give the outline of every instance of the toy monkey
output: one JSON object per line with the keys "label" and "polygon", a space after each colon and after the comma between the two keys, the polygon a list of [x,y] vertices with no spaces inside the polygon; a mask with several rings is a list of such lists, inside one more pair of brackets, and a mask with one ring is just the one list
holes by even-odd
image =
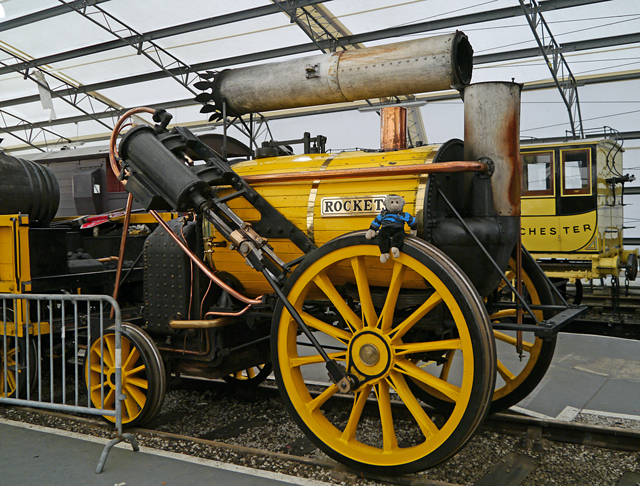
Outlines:
{"label": "toy monkey", "polygon": [[390,250],[395,259],[398,257],[405,238],[404,225],[408,224],[411,229],[410,236],[417,236],[417,221],[415,217],[406,212],[401,211],[405,204],[403,197],[398,195],[387,195],[384,200],[385,209],[374,219],[365,235],[366,239],[370,240],[378,233],[378,242],[381,253],[380,261],[385,264],[390,258]]}

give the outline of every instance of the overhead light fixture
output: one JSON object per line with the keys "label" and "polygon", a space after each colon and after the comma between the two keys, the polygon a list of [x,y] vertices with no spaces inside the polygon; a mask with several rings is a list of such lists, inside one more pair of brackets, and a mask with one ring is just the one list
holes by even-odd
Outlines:
{"label": "overhead light fixture", "polygon": [[5,12],[3,7],[1,3],[0,6],[0,18],[4,18],[5,16]]}

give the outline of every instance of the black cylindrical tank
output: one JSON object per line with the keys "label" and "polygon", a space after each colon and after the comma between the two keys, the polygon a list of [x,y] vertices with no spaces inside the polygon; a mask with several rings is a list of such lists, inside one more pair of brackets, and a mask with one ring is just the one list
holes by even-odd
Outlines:
{"label": "black cylindrical tank", "polygon": [[30,222],[42,225],[48,224],[54,217],[58,210],[60,195],[59,186],[56,178],[52,171],[46,167],[35,162],[10,156],[0,152],[0,214],[28,214]]}

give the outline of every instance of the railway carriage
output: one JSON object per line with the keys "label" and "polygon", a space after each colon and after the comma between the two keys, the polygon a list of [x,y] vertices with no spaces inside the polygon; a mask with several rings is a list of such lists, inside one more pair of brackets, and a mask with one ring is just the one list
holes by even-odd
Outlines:
{"label": "railway carriage", "polygon": [[[288,66],[264,65],[216,74],[201,86],[213,90],[198,101],[214,100],[214,118],[256,111],[371,97],[382,97],[456,87],[462,91],[465,104],[465,137],[439,146],[337,154],[317,153],[278,156],[268,150],[260,157],[231,164],[184,127],[168,128],[169,114],[140,107],[125,114],[115,128],[110,149],[110,164],[115,177],[154,220],[142,242],[143,269],[120,300],[135,303],[122,330],[123,393],[127,394],[122,421],[130,426],[147,423],[160,411],[169,373],[216,378],[235,377],[244,370],[266,370],[271,362],[285,406],[306,435],[328,455],[356,469],[396,475],[425,469],[448,459],[467,443],[488,412],[503,409],[525,397],[543,377],[551,359],[557,332],[583,310],[556,304],[551,284],[520,243],[519,85],[512,82],[470,84],[472,49],[463,33],[288,62]],[[418,222],[418,237],[407,237],[398,256],[382,264],[377,240],[367,240],[364,233],[389,193],[402,195]],[[102,232],[72,227],[75,221],[31,221],[22,216],[6,235],[9,245],[21,227],[21,252],[13,252],[2,268],[11,292],[30,290],[26,273],[12,270],[41,247],[29,246],[31,225],[60,233],[62,248],[79,238],[100,240]],[[97,408],[111,385],[107,379],[115,361],[112,333],[89,344],[86,354],[86,382],[105,384],[89,390]],[[47,282],[82,291],[106,270],[85,271],[82,277],[69,277],[70,265],[42,276]],[[10,334],[9,361],[35,330],[19,333],[29,321],[18,311],[11,328],[5,317],[5,335]],[[155,126],[135,126],[116,142],[129,116],[141,112],[153,113]],[[17,364],[0,392],[8,396],[23,377]],[[250,371],[244,378],[262,379],[266,373]],[[109,250],[95,244],[94,260]],[[273,89],[275,81],[284,83],[291,91]],[[359,434],[362,429],[377,431],[377,436]],[[292,79],[278,79],[275,72],[286,73]],[[163,216],[162,211],[181,214],[175,218]],[[246,83],[258,84],[249,94]]]}
{"label": "railway carriage", "polygon": [[521,231],[523,243],[539,262],[547,274],[561,282],[569,280],[575,282],[578,299],[581,294],[581,279],[597,279],[612,276],[616,282],[620,274],[629,280],[636,280],[638,265],[638,249],[625,249],[623,240],[624,224],[624,184],[633,181],[633,176],[624,175],[622,162],[623,150],[620,144],[613,139],[583,140],[552,144],[530,144],[521,147],[523,166],[522,219]]}

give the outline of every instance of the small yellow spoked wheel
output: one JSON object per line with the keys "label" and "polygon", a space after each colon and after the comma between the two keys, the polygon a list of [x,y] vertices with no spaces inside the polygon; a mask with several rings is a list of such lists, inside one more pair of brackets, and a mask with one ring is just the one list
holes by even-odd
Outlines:
{"label": "small yellow spoked wheel", "polygon": [[[494,330],[493,334],[496,340],[497,358],[497,373],[496,384],[489,413],[496,413],[515,405],[531,393],[544,376],[552,360],[557,338],[539,338],[530,332],[523,333],[522,346],[522,361],[517,352],[517,332]],[[527,254],[522,253],[522,285],[524,297],[530,305],[552,305],[554,301],[551,291],[544,277]],[[420,366],[435,373],[443,380],[455,380],[460,371],[458,362],[460,358],[453,351],[441,362],[416,363]],[[449,412],[454,404],[438,391],[418,383],[412,383],[414,390],[422,399],[440,411]],[[516,322],[516,310],[509,309],[496,312],[489,317],[495,322]],[[514,297],[503,282],[496,294],[499,300],[514,302]],[[511,257],[506,275],[515,288],[516,281],[515,260]],[[536,317],[541,321],[544,317],[542,311],[536,310]]]}
{"label": "small yellow spoked wheel", "polygon": [[[121,375],[122,391],[126,396],[122,408],[122,424],[129,426],[138,426],[149,422],[156,416],[162,405],[167,386],[165,368],[159,352],[151,338],[137,326],[123,323],[121,335]],[[92,402],[95,407],[107,410],[115,410],[115,379],[116,361],[115,330],[111,328],[105,331],[102,339],[98,338],[91,345],[85,361],[85,378]],[[111,416],[103,416],[109,422],[115,422],[115,418]]]}
{"label": "small yellow spoked wheel", "polygon": [[225,381],[236,388],[251,389],[256,387],[266,380],[271,373],[273,368],[271,363],[265,363],[242,370],[225,377],[224,378]]}
{"label": "small yellow spoked wheel", "polygon": [[[35,351],[32,345],[26,346],[29,341],[22,338],[17,339],[13,336],[7,336],[5,346],[5,337],[0,334],[0,397],[5,398],[16,398],[27,399],[27,387],[34,388],[37,375],[37,365]],[[29,381],[27,378],[27,364],[30,371]]]}
{"label": "small yellow spoked wheel", "polygon": [[[404,474],[426,469],[452,456],[466,443],[483,419],[488,409],[495,379],[495,347],[485,306],[470,282],[453,262],[435,247],[415,238],[406,238],[400,257],[381,264],[379,248],[358,232],[337,238],[311,253],[293,272],[284,290],[289,299],[329,355],[359,379],[359,386],[346,397],[341,398],[336,385],[327,382],[323,359],[279,302],[274,315],[272,335],[272,357],[280,391],[287,408],[306,435],[325,453],[353,468],[387,474]],[[436,424],[408,386],[409,379],[427,384],[451,399],[455,404],[450,415]],[[443,358],[454,349],[463,357],[464,372],[459,383],[448,383],[414,365],[419,360]],[[366,407],[369,398],[378,399],[373,409]]]}

